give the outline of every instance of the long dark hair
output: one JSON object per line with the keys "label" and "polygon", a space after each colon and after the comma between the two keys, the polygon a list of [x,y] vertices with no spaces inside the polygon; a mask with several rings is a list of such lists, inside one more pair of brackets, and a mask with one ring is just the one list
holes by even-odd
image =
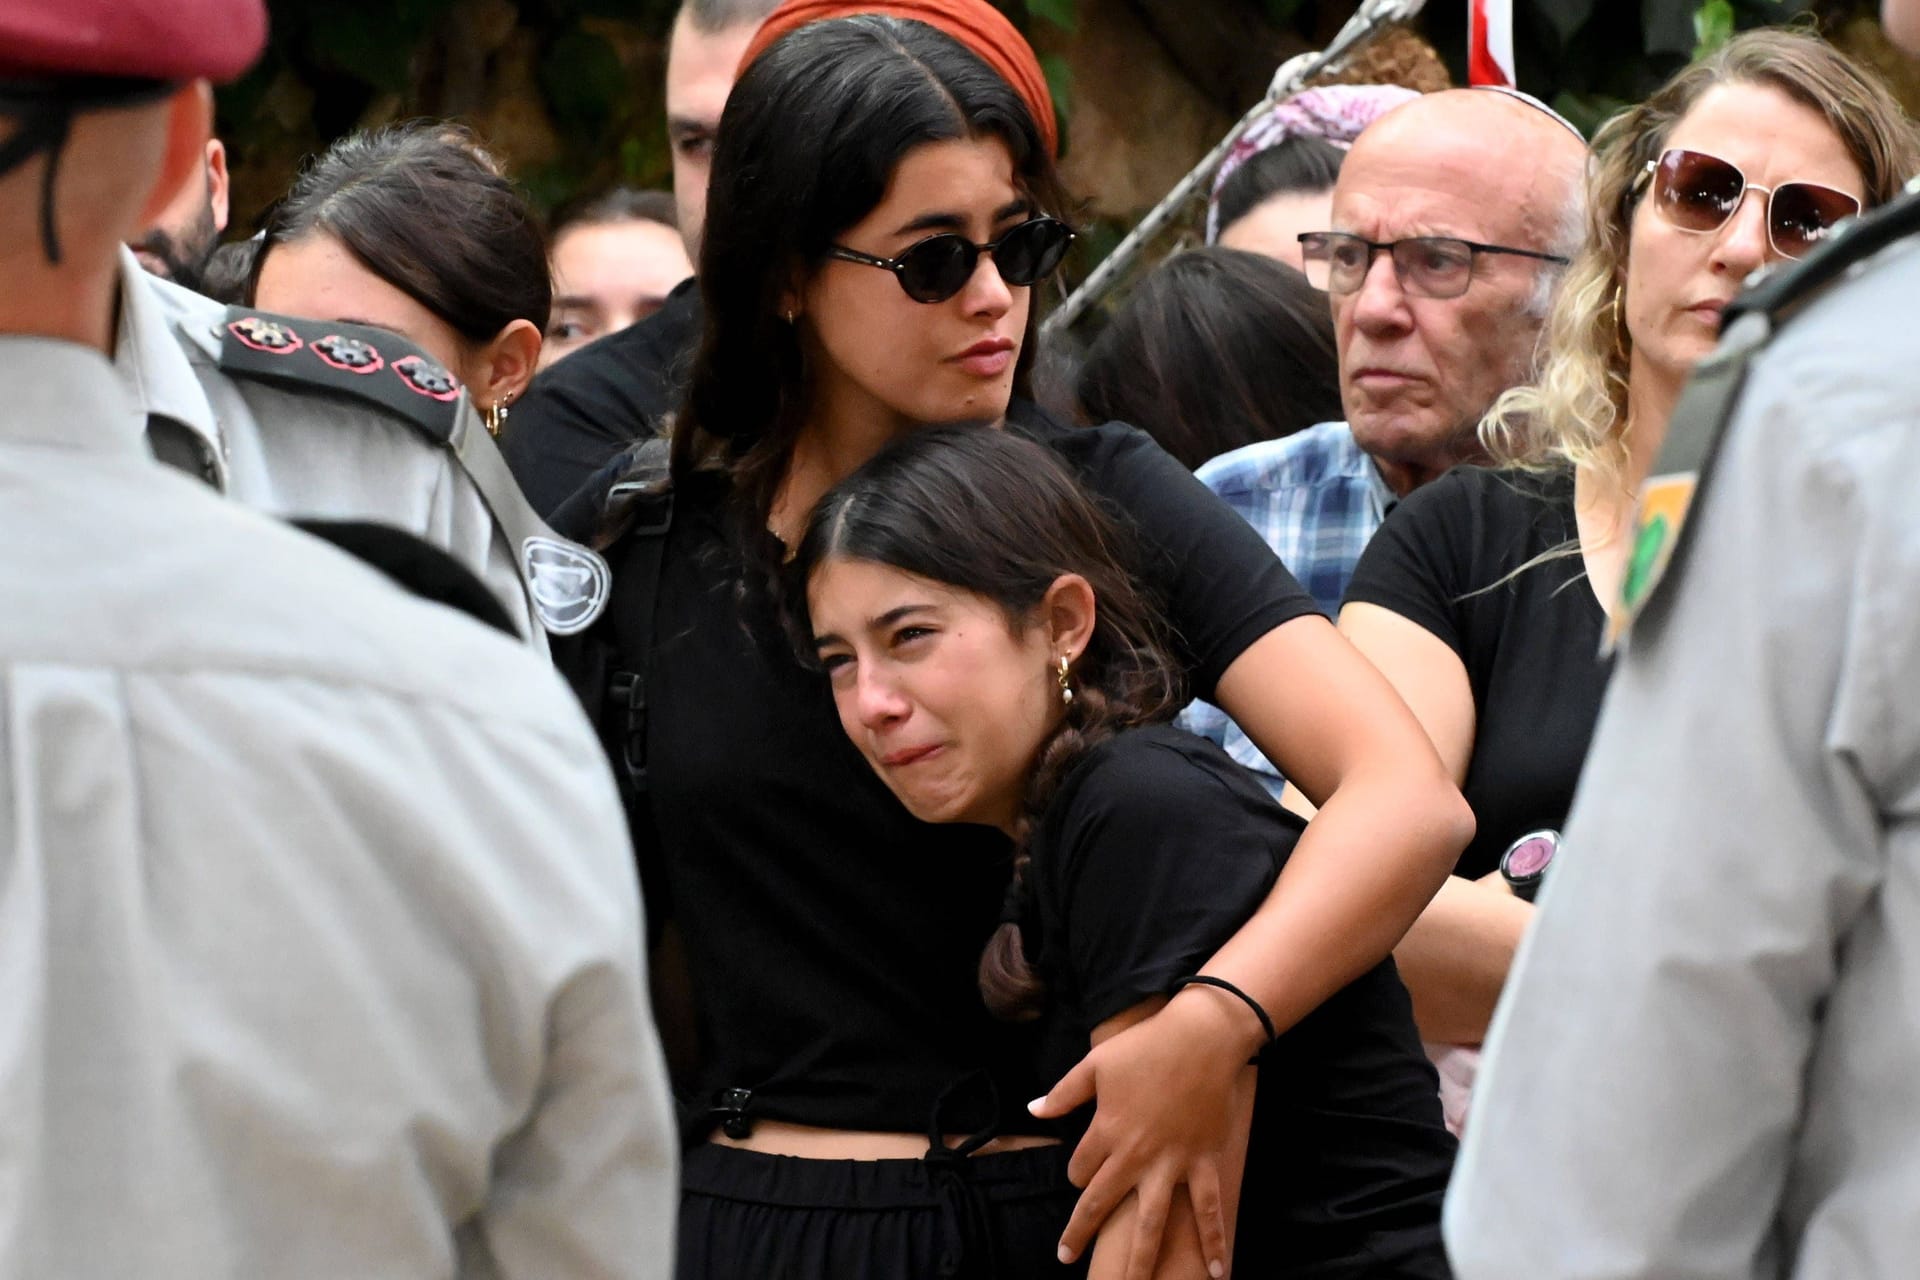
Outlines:
{"label": "long dark hair", "polygon": [[488,343],[514,319],[526,319],[544,332],[551,307],[551,282],[540,225],[523,197],[471,132],[458,124],[427,120],[348,135],[310,163],[269,216],[247,283],[247,298],[254,298],[262,266],[278,244],[321,231],[334,237],[372,273],[414,299],[471,342]]}
{"label": "long dark hair", "polygon": [[1088,422],[1123,421],[1140,426],[1190,469],[1231,450],[1342,417],[1334,330],[1328,298],[1291,267],[1262,255],[1211,246],[1177,254],[1146,276],[1092,346],[1080,369],[1076,395],[1079,417]]}
{"label": "long dark hair", "polygon": [[[779,313],[781,296],[815,267],[831,244],[881,202],[897,164],[912,148],[930,142],[986,137],[1004,141],[1013,158],[1017,186],[1043,211],[1058,211],[1062,200],[1052,161],[1020,96],[1004,79],[963,45],[924,23],[865,14],[808,25],[776,42],[747,68],[729,97],[718,131],[698,273],[707,322],[674,435],[672,467],[676,476],[701,467],[726,471],[749,528],[763,528],[804,420],[806,371],[798,338]],[[1034,347],[1031,317],[1015,378],[1016,394],[1024,394]]]}
{"label": "long dark hair", "polygon": [[[793,564],[789,598],[797,602],[796,639],[810,655],[812,629],[804,614],[806,581],[829,559],[850,559],[885,565],[990,600],[1017,634],[1030,624],[1047,591],[1065,573],[1085,577],[1097,600],[1095,629],[1072,671],[1073,697],[1057,730],[1041,745],[1029,777],[1014,864],[1016,884],[1024,877],[1029,834],[1069,771],[1089,750],[1124,729],[1171,719],[1182,704],[1181,672],[1167,653],[1164,622],[1122,566],[1129,562],[1128,534],[1077,485],[1051,451],[1008,431],[976,426],[929,427],[902,436],[837,486],[816,506]],[[1017,925],[1003,925],[988,944],[980,963],[980,986],[995,1015],[1019,1021],[1037,1015],[1045,993],[1024,956]]]}

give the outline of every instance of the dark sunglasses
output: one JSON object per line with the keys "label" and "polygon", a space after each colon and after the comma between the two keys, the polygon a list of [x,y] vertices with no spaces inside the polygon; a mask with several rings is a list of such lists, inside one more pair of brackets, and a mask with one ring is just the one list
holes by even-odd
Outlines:
{"label": "dark sunglasses", "polygon": [[1734,215],[1749,190],[1766,197],[1766,223],[1772,249],[1784,257],[1801,258],[1829,236],[1840,222],[1861,212],[1861,200],[1845,192],[1813,182],[1791,181],[1771,188],[1749,183],[1738,167],[1711,154],[1674,147],[1647,164],[1638,186],[1651,174],[1655,208],[1670,224],[1681,230],[1702,234],[1717,231]]}
{"label": "dark sunglasses", "polygon": [[995,241],[979,245],[956,233],[940,233],[917,242],[893,258],[880,258],[837,245],[829,246],[827,257],[891,271],[909,297],[920,303],[941,303],[957,295],[975,274],[981,254],[991,254],[1002,281],[1011,286],[1032,286],[1057,270],[1076,235],[1066,224],[1049,217],[1034,217],[1011,228]]}

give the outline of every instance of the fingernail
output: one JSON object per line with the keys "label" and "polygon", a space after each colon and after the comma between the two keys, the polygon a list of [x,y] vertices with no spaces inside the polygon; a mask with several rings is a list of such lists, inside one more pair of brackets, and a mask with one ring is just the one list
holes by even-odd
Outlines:
{"label": "fingernail", "polygon": [[1212,1261],[1208,1265],[1208,1271],[1213,1280],[1221,1280],[1225,1273],[1225,1268],[1223,1263],[1217,1259]]}
{"label": "fingernail", "polygon": [[1046,1101],[1046,1097],[1042,1096],[1031,1101],[1027,1105],[1028,1111],[1032,1114],[1036,1114]]}
{"label": "fingernail", "polygon": [[1073,1252],[1063,1244],[1057,1250],[1057,1260],[1063,1264],[1070,1264],[1073,1260]]}

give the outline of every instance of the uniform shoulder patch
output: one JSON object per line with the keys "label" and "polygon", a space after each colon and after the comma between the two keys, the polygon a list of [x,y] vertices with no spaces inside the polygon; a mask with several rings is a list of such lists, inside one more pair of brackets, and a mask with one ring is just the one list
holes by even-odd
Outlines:
{"label": "uniform shoulder patch", "polygon": [[236,306],[228,308],[220,328],[219,368],[237,379],[263,381],[294,390],[306,389],[348,397],[376,405],[407,420],[439,444],[449,444],[453,434],[461,385],[447,369],[397,335],[375,327],[281,316]]}
{"label": "uniform shoulder patch", "polygon": [[601,556],[586,547],[544,536],[528,537],[522,547],[524,576],[529,585],[530,600],[544,627],[552,634],[562,636],[576,634],[592,624],[604,610],[611,591],[611,572]]}

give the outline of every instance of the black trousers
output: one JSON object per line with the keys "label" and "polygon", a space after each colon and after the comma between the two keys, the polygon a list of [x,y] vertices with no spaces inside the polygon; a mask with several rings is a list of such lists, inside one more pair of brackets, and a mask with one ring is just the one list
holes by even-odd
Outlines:
{"label": "black trousers", "polygon": [[1077,1194],[1065,1176],[1070,1149],[1061,1145],[975,1157],[935,1154],[929,1158],[872,1161],[816,1160],[768,1155],[705,1142],[689,1151],[683,1159],[676,1280],[1062,1280],[1084,1273],[1084,1267],[1063,1268],[1054,1257]]}

